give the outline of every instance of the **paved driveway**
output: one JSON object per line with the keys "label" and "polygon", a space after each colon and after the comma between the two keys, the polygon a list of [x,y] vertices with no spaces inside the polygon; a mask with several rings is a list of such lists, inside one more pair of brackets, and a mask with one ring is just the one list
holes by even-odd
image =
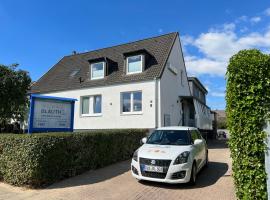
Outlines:
{"label": "paved driveway", "polygon": [[146,182],[139,182],[133,178],[131,176],[129,169],[130,161],[125,161],[94,171],[90,171],[79,176],[68,179],[55,184],[45,189],[37,190],[24,189],[10,186],[0,182],[0,199],[25,200],[25,199],[46,200],[54,199],[55,200],[77,200],[91,199],[95,200],[118,199],[116,200],[129,199],[131,200],[136,199],[144,200],[142,199],[166,199],[170,200],[177,199],[191,200],[195,199],[204,200],[235,200],[233,183],[231,175],[231,162],[229,156],[229,151],[223,141],[219,141],[218,143],[209,145],[209,167],[203,170],[198,176],[197,182],[196,186],[178,185],[171,185]]}

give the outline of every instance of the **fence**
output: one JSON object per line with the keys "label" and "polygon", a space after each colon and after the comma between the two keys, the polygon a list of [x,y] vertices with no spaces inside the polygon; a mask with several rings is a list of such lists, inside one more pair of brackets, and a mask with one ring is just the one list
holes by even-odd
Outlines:
{"label": "fence", "polygon": [[268,122],[264,130],[266,131],[267,135],[267,151],[265,155],[265,165],[267,176],[267,185],[268,199],[270,199],[270,123]]}

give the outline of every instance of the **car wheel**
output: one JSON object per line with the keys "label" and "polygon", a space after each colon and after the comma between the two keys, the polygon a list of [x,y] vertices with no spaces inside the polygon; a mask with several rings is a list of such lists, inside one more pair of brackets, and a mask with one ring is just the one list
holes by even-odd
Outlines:
{"label": "car wheel", "polygon": [[189,184],[190,185],[195,185],[196,181],[197,170],[196,165],[197,164],[193,163],[191,173]]}

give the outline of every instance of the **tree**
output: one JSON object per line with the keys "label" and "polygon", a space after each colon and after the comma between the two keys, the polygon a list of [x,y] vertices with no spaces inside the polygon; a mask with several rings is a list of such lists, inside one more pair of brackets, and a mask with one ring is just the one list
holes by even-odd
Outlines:
{"label": "tree", "polygon": [[27,71],[19,70],[17,68],[18,65],[6,66],[0,64],[0,124],[4,123],[8,120],[12,119],[15,120],[23,120],[25,115],[28,103],[27,92],[30,89],[31,79]]}

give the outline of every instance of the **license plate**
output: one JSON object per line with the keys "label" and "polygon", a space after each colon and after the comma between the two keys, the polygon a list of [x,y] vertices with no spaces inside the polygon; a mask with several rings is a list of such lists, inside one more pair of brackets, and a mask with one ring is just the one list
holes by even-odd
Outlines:
{"label": "license plate", "polygon": [[163,173],[163,167],[158,166],[144,165],[143,171],[156,172]]}

